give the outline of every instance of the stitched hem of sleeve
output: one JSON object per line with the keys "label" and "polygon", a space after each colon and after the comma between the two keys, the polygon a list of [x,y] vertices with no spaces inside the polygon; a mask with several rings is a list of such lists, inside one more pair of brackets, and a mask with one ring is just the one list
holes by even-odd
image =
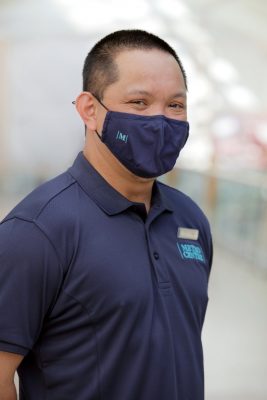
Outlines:
{"label": "stitched hem of sleeve", "polygon": [[6,342],[0,341],[0,351],[8,352],[18,354],[25,356],[29,351],[31,349],[28,349],[24,347],[18,345],[12,344]]}

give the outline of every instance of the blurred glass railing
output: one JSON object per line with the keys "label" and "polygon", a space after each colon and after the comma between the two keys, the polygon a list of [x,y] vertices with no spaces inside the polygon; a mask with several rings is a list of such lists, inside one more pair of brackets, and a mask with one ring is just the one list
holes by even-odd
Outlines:
{"label": "blurred glass railing", "polygon": [[164,177],[163,181],[191,196],[200,206],[206,214],[208,216],[216,245],[221,246],[239,256],[249,262],[252,268],[256,268],[267,276],[267,176],[263,175],[251,176],[245,173],[243,176],[233,176],[233,174],[206,173],[190,170],[180,169],[176,169]]}

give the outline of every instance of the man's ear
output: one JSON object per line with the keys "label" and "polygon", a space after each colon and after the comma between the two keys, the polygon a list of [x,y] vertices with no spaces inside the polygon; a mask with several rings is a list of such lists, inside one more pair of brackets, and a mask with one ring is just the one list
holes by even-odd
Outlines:
{"label": "man's ear", "polygon": [[85,91],[80,93],[78,97],[76,98],[75,103],[76,108],[82,119],[88,130],[94,131],[97,129],[96,114],[96,109],[93,95],[89,92]]}

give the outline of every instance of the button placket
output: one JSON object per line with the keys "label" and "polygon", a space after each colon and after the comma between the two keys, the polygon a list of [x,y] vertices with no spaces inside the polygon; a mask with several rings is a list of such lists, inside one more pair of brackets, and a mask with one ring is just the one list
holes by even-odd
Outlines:
{"label": "button placket", "polygon": [[151,261],[152,266],[155,273],[158,285],[160,287],[163,285],[165,291],[170,284],[169,276],[168,273],[164,260],[162,260],[159,253],[152,245],[150,238],[149,226],[147,226],[146,229],[146,233],[147,243]]}

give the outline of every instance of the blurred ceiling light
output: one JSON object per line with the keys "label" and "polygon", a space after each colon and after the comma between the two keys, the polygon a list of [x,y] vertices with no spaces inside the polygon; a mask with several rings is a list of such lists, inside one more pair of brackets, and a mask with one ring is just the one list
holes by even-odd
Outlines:
{"label": "blurred ceiling light", "polygon": [[154,3],[150,2],[155,5],[160,12],[161,14],[166,15],[170,18],[173,19],[177,19],[182,17],[187,16],[191,13],[189,9],[185,4],[184,2],[176,0],[157,0],[152,2]]}
{"label": "blurred ceiling light", "polygon": [[196,74],[191,74],[189,84],[188,105],[193,105],[200,102],[207,98],[210,94],[212,89],[211,86],[210,82],[207,80],[205,76],[196,70]]}
{"label": "blurred ceiling light", "polygon": [[[164,26],[164,22],[159,18],[155,16],[155,17],[151,18],[147,18],[145,17],[142,19],[138,19],[138,21],[127,21],[127,28],[124,29],[144,29],[146,30],[162,37],[168,41],[166,38],[166,27]],[[123,29],[123,21],[119,21],[120,24],[119,29]],[[118,25],[117,27],[114,29],[118,29]]]}
{"label": "blurred ceiling light", "polygon": [[84,32],[90,32],[98,30],[104,26],[106,27],[113,26],[115,21],[119,21],[121,19],[129,21],[138,20],[149,14],[149,6],[146,0],[137,0],[127,3],[122,0],[111,0],[107,1],[103,0],[99,1],[100,0],[76,0],[75,2],[71,0],[53,0],[64,12],[67,18],[77,30]]}
{"label": "blurred ceiling light", "polygon": [[205,65],[205,66],[209,65],[209,64],[214,57],[213,49],[211,43],[202,43],[201,46],[196,46],[196,48],[194,50],[194,54],[196,58],[200,63]]}
{"label": "blurred ceiling light", "polygon": [[185,18],[180,21],[173,26],[173,30],[175,34],[187,41],[188,44],[193,45],[200,45],[207,44],[211,43],[211,38],[209,34],[203,29],[198,24],[194,19],[189,18]]}
{"label": "blurred ceiling light", "polygon": [[215,120],[212,126],[214,135],[221,138],[225,138],[240,133],[240,121],[236,118],[232,116],[225,116]]}
{"label": "blurred ceiling light", "polygon": [[267,144],[267,122],[263,123],[262,123],[257,127],[256,131],[256,135],[257,137],[262,143]]}
{"label": "blurred ceiling light", "polygon": [[220,58],[213,60],[209,68],[209,71],[213,78],[220,82],[227,83],[228,83],[232,82],[236,80],[238,76],[237,72],[230,62],[224,59],[218,59]]}
{"label": "blurred ceiling light", "polygon": [[258,104],[258,102],[256,96],[247,88],[241,85],[232,85],[226,87],[224,92],[225,96],[230,103],[235,107],[242,110],[248,110],[252,111],[257,108]]}
{"label": "blurred ceiling light", "polygon": [[203,103],[205,104],[200,103],[195,107],[192,110],[189,108],[188,112],[189,116],[192,112],[192,118],[199,124],[209,124],[212,119],[214,114],[212,109],[208,106],[207,102]]}
{"label": "blurred ceiling light", "polygon": [[212,154],[213,154],[213,145],[208,136],[203,132],[199,136],[195,135],[190,137],[190,142],[183,150],[183,151],[179,157],[177,162],[177,166],[184,165],[189,169],[206,170],[210,167]]}

